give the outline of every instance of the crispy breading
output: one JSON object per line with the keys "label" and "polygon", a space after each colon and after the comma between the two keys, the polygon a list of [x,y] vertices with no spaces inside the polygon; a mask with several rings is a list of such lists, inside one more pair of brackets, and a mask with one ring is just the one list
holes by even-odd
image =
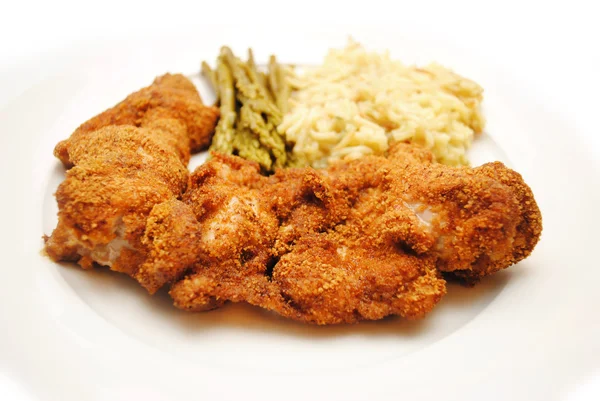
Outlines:
{"label": "crispy breading", "polygon": [[[453,274],[469,282],[475,282],[480,278],[524,259],[529,256],[539,240],[542,230],[542,217],[531,188],[523,180],[522,176],[516,171],[506,168],[499,162],[485,164],[475,169],[475,175],[479,177],[486,176],[510,188],[517,201],[516,232],[509,232],[514,236],[506,238],[502,241],[509,250],[502,258],[495,249],[499,243],[488,243],[487,249],[483,249],[471,269],[463,270],[454,270]],[[508,229],[498,235],[508,235]]]}
{"label": "crispy breading", "polygon": [[112,169],[133,172],[147,172],[166,185],[170,191],[178,196],[182,194],[186,188],[189,172],[178,152],[170,143],[171,137],[182,138],[180,134],[185,132],[183,125],[176,120],[162,120],[164,128],[168,123],[173,131],[158,130],[151,128],[139,128],[131,126],[108,126],[99,129],[84,140],[80,137],[71,141],[69,148],[69,160],[73,165],[84,168],[92,173],[99,167],[108,166]]}
{"label": "crispy breading", "polygon": [[[367,157],[354,161],[340,162],[326,170],[299,169],[281,170],[271,177],[260,177],[257,164],[236,158],[218,155],[195,171],[183,200],[189,204],[202,224],[202,248],[198,263],[190,266],[187,277],[173,284],[170,293],[178,307],[189,310],[203,310],[217,306],[227,300],[248,302],[298,320],[320,324],[347,323],[396,315],[412,318],[423,316],[440,300],[446,290],[440,270],[471,281],[516,263],[531,252],[541,233],[541,216],[529,189],[519,176],[498,162],[473,169],[435,164],[430,153],[409,145],[396,145],[388,158]],[[270,258],[264,255],[270,247]]]}
{"label": "crispy breading", "polygon": [[[190,278],[174,284],[171,293],[175,300],[176,305],[189,310],[202,310],[213,306],[226,300],[243,301],[263,306],[273,302],[276,308],[281,309],[283,301],[272,284],[267,280],[266,275],[271,257],[271,247],[279,226],[276,216],[271,210],[269,199],[261,193],[267,179],[260,175],[259,165],[236,157],[215,154],[211,161],[197,169],[190,179],[190,190],[185,193],[183,200],[193,210],[200,225],[200,251],[196,264],[190,267]],[[191,289],[195,289],[195,296],[190,295]]]}
{"label": "crispy breading", "polygon": [[132,273],[145,258],[145,252],[140,240],[145,229],[147,217],[154,205],[169,200],[173,195],[166,185],[159,180],[152,173],[113,168],[99,164],[72,167],[67,173],[67,177],[59,187],[56,194],[59,210],[59,223],[46,243],[46,251],[55,260],[64,260],[77,261],[83,268],[91,268],[94,262],[110,266],[114,270]]}
{"label": "crispy breading", "polygon": [[270,176],[262,176],[259,164],[236,157],[216,154],[189,177],[186,166],[191,149],[210,136],[218,115],[203,105],[188,80],[168,74],[80,127],[54,151],[70,170],[56,193],[59,209],[59,223],[51,236],[46,238],[46,251],[55,260],[76,261],[85,269],[99,263],[132,276],[152,294],[166,285],[177,307],[194,312],[215,308],[228,301],[250,303],[292,319],[319,324],[350,323],[396,315],[415,319],[428,313],[447,291],[442,273],[472,282],[509,266],[530,255],[542,231],[541,215],[532,193],[519,174],[496,162],[474,168],[445,166],[435,163],[430,152],[412,145],[395,144],[387,157],[367,156],[357,160],[339,162],[324,170],[308,168],[279,170]]}
{"label": "crispy breading", "polygon": [[188,266],[194,263],[200,251],[200,237],[201,229],[191,209],[187,205],[173,198],[165,202],[155,205],[149,215],[147,220],[144,234],[141,240],[143,244],[148,251],[146,259],[135,274],[135,279],[152,294],[164,285],[180,277]]}
{"label": "crispy breading", "polygon": [[187,165],[190,150],[194,152],[207,148],[210,143],[219,114],[219,110],[214,107],[204,105],[196,88],[187,78],[179,74],[166,74],[155,79],[153,84],[130,95],[120,103],[87,121],[77,128],[70,138],[59,143],[54,150],[54,155],[61,160],[66,167],[70,167],[74,164],[70,159],[70,149],[73,142],[85,143],[89,137],[93,137],[98,129],[108,126],[117,126],[128,125],[138,127],[152,126],[156,120],[172,119],[177,120],[184,125],[188,141],[178,141],[173,143],[183,158],[183,162]]}
{"label": "crispy breading", "polygon": [[[365,196],[365,183],[380,179],[377,188],[386,188],[384,194],[375,196],[372,204],[387,210],[385,218],[407,208],[427,227],[427,236],[415,243],[410,230],[400,234],[399,238],[416,253],[431,252],[437,256],[437,269],[470,280],[474,280],[507,267],[527,257],[536,245],[542,230],[541,214],[530,189],[519,174],[507,168],[500,162],[488,163],[476,168],[446,166],[432,162],[432,158],[427,151],[407,144],[396,144],[384,163],[381,158],[369,156],[349,163],[340,163],[330,169],[330,175],[335,175],[344,187],[348,188],[349,200]],[[395,221],[391,226],[394,231],[399,231],[399,226]],[[364,171],[378,173],[364,175]],[[378,215],[369,211],[368,216]],[[370,217],[362,216],[365,221]]]}
{"label": "crispy breading", "polygon": [[383,245],[374,243],[371,238],[358,235],[347,235],[353,228],[342,231],[306,235],[294,244],[292,251],[283,255],[273,271],[273,281],[278,284],[281,294],[302,320],[319,324],[351,323],[363,320],[377,320],[390,315],[398,315],[408,318],[418,318],[430,311],[446,292],[445,281],[439,277],[433,258],[410,255],[390,244]]}
{"label": "crispy breading", "polygon": [[151,293],[164,284],[163,275],[171,276],[187,266],[187,255],[177,251],[192,248],[196,241],[188,235],[194,224],[186,220],[184,216],[194,216],[187,206],[176,200],[182,195],[187,186],[189,173],[186,166],[190,156],[190,146],[208,141],[216,123],[217,113],[209,107],[204,106],[193,84],[182,75],[166,75],[156,79],[153,85],[133,94],[113,108],[93,118],[81,126],[66,140],[56,145],[55,154],[70,170],[56,192],[59,222],[51,236],[46,238],[45,250],[52,259],[78,262],[84,268],[91,268],[94,263],[110,266],[114,270],[135,276]]}
{"label": "crispy breading", "polygon": [[355,222],[333,230],[348,214],[349,208],[342,193],[337,193],[329,179],[312,169],[284,170],[269,178],[260,176],[258,164],[233,157],[214,155],[210,162],[198,168],[192,176],[190,187],[183,200],[193,208],[200,223],[202,251],[196,264],[189,268],[188,277],[173,284],[170,293],[178,307],[194,311],[209,309],[229,300],[236,302],[244,301],[276,312],[290,318],[320,324],[348,323],[366,319],[378,319],[393,314],[409,317],[420,317],[430,310],[445,292],[445,284],[436,270],[433,258],[408,255],[392,243],[381,245],[371,244]]}

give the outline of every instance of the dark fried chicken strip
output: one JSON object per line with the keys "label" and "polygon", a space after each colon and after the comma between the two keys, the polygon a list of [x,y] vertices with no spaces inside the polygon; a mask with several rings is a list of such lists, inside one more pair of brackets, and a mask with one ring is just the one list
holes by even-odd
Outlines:
{"label": "dark fried chicken strip", "polygon": [[351,211],[341,191],[337,192],[330,179],[311,169],[282,170],[270,178],[261,176],[258,164],[230,156],[216,155],[211,161],[197,169],[191,178],[191,184],[183,199],[193,210],[200,224],[201,252],[197,263],[189,268],[187,277],[173,284],[170,293],[178,307],[194,311],[210,309],[228,300],[236,302],[244,301],[276,312],[287,317],[320,324],[349,323],[367,319],[379,319],[391,314],[407,317],[420,317],[430,310],[445,292],[445,285],[435,267],[433,258],[408,255],[393,243],[379,244],[364,235],[359,222],[349,222],[343,228],[332,230]]}
{"label": "dark fried chicken strip", "polygon": [[[191,82],[179,75],[167,75],[157,78],[153,85],[129,96],[125,101],[85,123],[75,131],[71,137],[57,145],[55,153],[67,167],[71,167],[56,193],[59,210],[59,222],[51,236],[46,238],[46,251],[52,259],[78,262],[84,268],[91,268],[95,262],[135,277],[151,292],[165,283],[160,277],[163,270],[169,270],[169,281],[173,276],[173,270],[182,269],[192,262],[182,250],[194,248],[198,241],[190,236],[195,220],[189,208],[177,200],[186,189],[189,175],[186,164],[190,156],[190,144],[209,137],[214,128],[217,114],[209,107],[204,106]],[[184,217],[191,216],[192,222]]]}
{"label": "dark fried chicken strip", "polygon": [[530,190],[518,174],[498,163],[492,163],[473,169],[462,167],[456,168],[435,164],[430,153],[408,145],[396,145],[388,158],[370,157],[348,162],[341,162],[327,170],[297,169],[281,170],[269,178],[260,177],[257,165],[234,157],[217,156],[194,173],[184,201],[192,207],[201,225],[203,251],[197,264],[190,267],[188,276],[172,285],[170,293],[178,307],[189,310],[203,310],[217,306],[227,300],[248,302],[296,319],[321,324],[328,324],[382,318],[388,315],[419,317],[431,310],[445,292],[445,284],[438,271],[445,271],[471,282],[515,263],[530,254],[541,234],[541,217]]}

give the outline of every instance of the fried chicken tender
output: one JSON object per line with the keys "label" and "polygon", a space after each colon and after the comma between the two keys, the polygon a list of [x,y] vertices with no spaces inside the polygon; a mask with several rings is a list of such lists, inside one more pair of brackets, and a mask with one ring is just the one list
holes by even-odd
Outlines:
{"label": "fried chicken tender", "polygon": [[438,257],[437,268],[472,282],[480,278],[512,265],[529,256],[541,236],[542,226],[541,214],[531,190],[517,172],[507,168],[500,162],[488,163],[476,168],[448,168],[440,164],[432,163],[430,158],[415,154],[416,150],[405,144],[397,144],[390,152],[389,160],[395,165],[400,179],[393,187],[395,191],[402,190],[404,201],[425,224],[429,224],[429,231],[436,240],[432,251]]}
{"label": "fried chicken tender", "polygon": [[374,156],[339,163],[326,170],[299,169],[281,170],[271,177],[260,177],[257,164],[234,157],[217,155],[194,173],[183,201],[191,206],[201,226],[202,251],[197,263],[189,268],[187,276],[172,285],[170,293],[179,308],[196,311],[211,309],[228,300],[236,302],[245,301],[297,320],[320,324],[348,323],[397,315],[410,318],[420,317],[430,311],[446,292],[441,270],[470,282],[514,264],[530,254],[541,234],[541,216],[530,189],[518,174],[498,163],[490,163],[474,169],[434,164],[430,152],[401,143],[392,149],[388,158]]}
{"label": "fried chicken tender", "polygon": [[381,245],[369,244],[369,238],[363,238],[358,226],[350,225],[336,231],[332,230],[350,211],[342,192],[338,193],[328,178],[311,169],[283,170],[271,178],[261,176],[258,164],[233,157],[216,154],[211,161],[197,169],[191,178],[191,184],[183,199],[194,211],[199,222],[202,248],[198,262],[189,268],[187,277],[173,284],[170,293],[178,307],[194,311],[201,311],[221,305],[224,301],[247,302],[276,312],[290,318],[320,324],[349,323],[367,319],[379,319],[391,314],[412,317],[422,316],[434,306],[445,292],[445,286],[436,269],[433,258],[408,255],[392,243]]}
{"label": "fried chicken tender", "polygon": [[[329,170],[329,174],[335,176],[337,185],[346,189],[350,202],[372,198],[365,203],[371,207],[363,212],[360,206],[353,206],[353,213],[360,213],[362,221],[384,235],[389,235],[417,254],[429,253],[437,256],[436,266],[440,271],[447,272],[471,282],[516,263],[529,255],[539,239],[542,229],[541,215],[530,188],[523,181],[521,176],[498,162],[485,164],[477,168],[459,167],[449,167],[432,162],[432,156],[425,150],[404,144],[395,144],[385,162],[375,157],[368,157],[346,163],[338,163]],[[375,173],[365,175],[365,170]]]}
{"label": "fried chicken tender", "polygon": [[260,193],[267,179],[261,175],[259,165],[239,158],[215,154],[213,159],[197,169],[190,179],[190,190],[183,196],[183,201],[191,207],[200,225],[201,249],[196,264],[190,268],[190,275],[183,280],[175,283],[170,292],[177,306],[188,310],[199,311],[215,307],[227,300],[236,301],[243,301],[273,309],[283,309],[285,305],[276,288],[266,277],[271,258],[271,245],[275,238],[279,224],[275,214],[271,212],[269,199]]}
{"label": "fried chicken tender", "polygon": [[182,75],[178,74],[166,74],[155,79],[153,84],[130,95],[124,100],[112,108],[107,110],[84,123],[72,134],[70,138],[59,143],[54,150],[54,155],[61,160],[68,169],[75,164],[71,159],[71,148],[77,143],[85,145],[89,138],[93,137],[98,129],[108,126],[117,126],[126,125],[138,127],[146,127],[153,124],[158,120],[174,119],[183,124],[188,141],[183,141],[177,138],[170,143],[175,147],[184,164],[189,161],[190,150],[194,152],[207,148],[210,143],[219,114],[218,108],[203,105],[199,94],[192,82]]}
{"label": "fried chicken tender", "polygon": [[300,239],[289,253],[283,255],[273,270],[273,281],[278,284],[281,294],[291,307],[297,311],[297,316],[291,315],[302,320],[319,324],[353,323],[362,320],[378,320],[390,315],[397,315],[407,318],[420,318],[430,311],[446,292],[445,282],[440,276],[432,257],[419,257],[407,254],[392,244],[376,244],[372,238],[347,234],[355,229],[349,227],[346,232],[335,231],[331,233],[311,234]]}
{"label": "fried chicken tender", "polygon": [[[91,268],[96,263],[133,276],[151,292],[165,283],[161,278],[161,271],[182,269],[192,262],[182,250],[193,249],[197,242],[189,235],[196,221],[187,206],[178,201],[186,189],[189,175],[186,165],[190,156],[190,146],[207,140],[214,129],[217,115],[202,103],[191,82],[179,75],[166,75],[156,79],[154,84],[132,95],[115,107],[91,119],[76,130],[70,138],[58,144],[54,152],[69,169],[66,178],[55,193],[59,208],[59,222],[51,236],[46,238],[45,250],[52,259],[78,262],[84,268]],[[194,221],[185,220],[186,213]]]}

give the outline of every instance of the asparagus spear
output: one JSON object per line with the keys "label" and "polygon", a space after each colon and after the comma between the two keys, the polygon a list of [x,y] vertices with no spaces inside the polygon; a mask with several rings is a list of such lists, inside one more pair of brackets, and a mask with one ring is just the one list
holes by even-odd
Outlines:
{"label": "asparagus spear", "polygon": [[272,93],[273,92],[276,104],[282,114],[288,113],[288,105],[287,101],[291,91],[286,78],[286,73],[282,67],[277,62],[276,57],[272,55],[269,61],[269,82]]}
{"label": "asparagus spear", "polygon": [[275,159],[275,165],[283,167],[285,164],[287,157],[285,150],[285,143],[282,137],[277,133],[276,128],[272,123],[263,119],[261,114],[252,109],[251,103],[249,104],[245,104],[240,110],[240,114],[239,125],[243,128],[247,128],[257,136],[261,145],[272,153]]}
{"label": "asparagus spear", "polygon": [[[258,71],[252,50],[248,49],[248,63],[241,62],[228,47],[222,47],[215,72],[207,64],[203,63],[203,72],[214,84],[220,100],[221,119],[217,127],[210,150],[231,154],[235,153],[244,158],[258,162],[267,172],[274,167],[283,167],[289,164],[299,165],[304,163],[286,150],[286,144],[282,135],[276,129],[283,119],[279,105],[286,107],[290,89],[285,79],[285,73],[274,57],[271,58],[268,76]],[[236,103],[242,104],[238,111],[236,108]],[[266,83],[271,87],[272,93],[270,93]]]}
{"label": "asparagus spear", "polygon": [[218,83],[216,74],[214,70],[212,70],[210,66],[204,61],[203,61],[201,66],[202,70],[202,74],[207,78],[208,78],[215,92],[216,96],[216,102],[220,101],[219,100]]}
{"label": "asparagus spear", "polygon": [[[247,128],[250,132],[256,136],[262,146],[268,151],[273,154],[277,165],[283,166],[286,160],[285,143],[281,137],[276,131],[275,126],[281,122],[281,115],[275,105],[268,99],[266,88],[259,85],[256,71],[252,69],[251,65],[244,64],[238,59],[234,57],[232,52],[228,48],[224,48],[223,54],[229,65],[232,66],[232,72],[236,82],[237,98],[243,105],[240,110],[239,121],[238,125],[242,129]],[[263,113],[266,117],[266,122],[263,116]]]}
{"label": "asparagus spear", "polygon": [[233,55],[232,51],[227,47],[223,47],[221,50],[221,55],[230,68],[233,78],[235,82],[235,86],[238,92],[238,98],[242,101],[245,99],[255,99],[258,95],[258,87],[251,82],[245,70],[241,61]]}
{"label": "asparagus spear", "polygon": [[285,69],[278,65],[278,71],[279,91],[279,95],[277,99],[277,104],[282,114],[286,114],[289,110],[288,100],[291,93],[291,89],[289,84],[287,80],[287,73]]}
{"label": "asparagus spear", "polygon": [[248,128],[243,128],[237,130],[233,140],[233,145],[240,157],[258,162],[265,170],[269,171],[272,167],[272,160],[269,151],[261,146],[259,141],[253,133]]}
{"label": "asparagus spear", "polygon": [[293,168],[298,167],[304,167],[308,165],[308,161],[307,161],[305,156],[293,153],[291,150],[288,150],[287,155],[287,159],[285,167]]}
{"label": "asparagus spear", "polygon": [[233,154],[233,139],[235,132],[234,127],[236,119],[235,98],[234,85],[232,75],[229,67],[223,58],[219,57],[217,64],[216,76],[218,91],[220,95],[220,111],[221,117],[215,131],[210,150],[222,153],[229,154]]}

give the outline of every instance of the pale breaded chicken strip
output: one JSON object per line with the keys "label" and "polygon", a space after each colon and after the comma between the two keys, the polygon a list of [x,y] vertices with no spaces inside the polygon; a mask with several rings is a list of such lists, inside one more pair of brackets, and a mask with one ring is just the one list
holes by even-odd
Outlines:
{"label": "pale breaded chicken strip", "polygon": [[186,165],[190,156],[190,144],[206,142],[214,129],[217,115],[212,108],[204,106],[191,82],[180,75],[166,75],[156,79],[154,84],[132,95],[115,107],[91,119],[76,130],[70,138],[58,144],[54,152],[67,167],[71,167],[56,193],[59,210],[59,222],[51,236],[46,238],[46,251],[53,260],[77,261],[83,268],[90,268],[96,263],[138,278],[151,291],[164,283],[160,278],[160,271],[191,263],[179,251],[187,246],[194,247],[188,234],[191,230],[185,215],[194,216],[188,208],[177,200],[186,189],[189,175]]}

